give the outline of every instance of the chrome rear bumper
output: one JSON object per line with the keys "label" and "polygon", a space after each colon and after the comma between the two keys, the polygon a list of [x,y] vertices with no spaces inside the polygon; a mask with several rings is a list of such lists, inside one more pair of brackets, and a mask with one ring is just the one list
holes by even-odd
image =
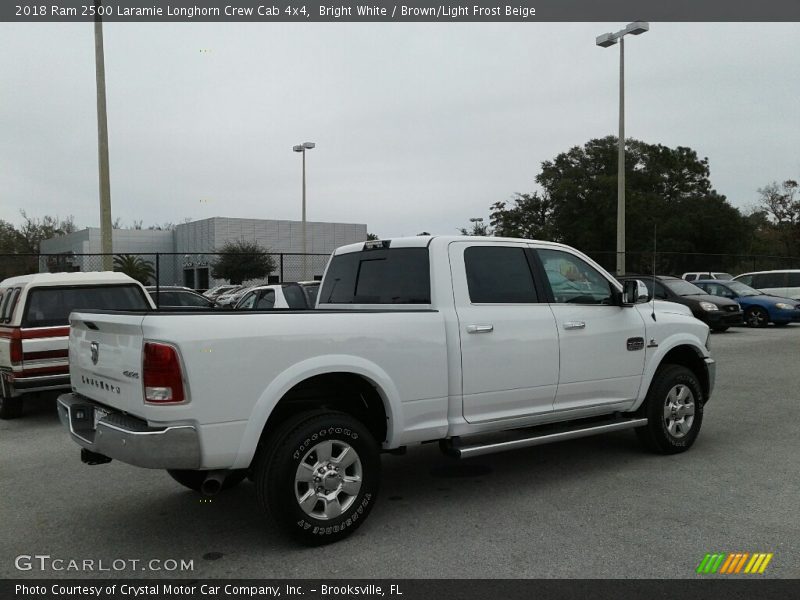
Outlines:
{"label": "chrome rear bumper", "polygon": [[[106,407],[73,393],[59,395],[57,403],[59,418],[75,442],[90,451],[140,467],[158,469],[198,469],[201,463],[200,445],[197,429],[191,425],[179,425],[163,427],[151,427],[144,421],[120,412],[109,411]],[[95,409],[109,412],[95,423]]]}

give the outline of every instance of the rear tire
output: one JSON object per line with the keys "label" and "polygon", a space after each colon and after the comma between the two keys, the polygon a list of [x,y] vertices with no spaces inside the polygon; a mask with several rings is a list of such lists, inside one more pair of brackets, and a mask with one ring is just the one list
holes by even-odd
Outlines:
{"label": "rear tire", "polygon": [[0,395],[0,419],[6,420],[18,418],[22,415],[22,409],[23,401],[22,397],[5,397]]}
{"label": "rear tire", "polygon": [[730,326],[726,325],[722,325],[724,326],[716,326],[712,327],[713,332],[722,333],[728,330]]}
{"label": "rear tire", "polygon": [[764,309],[756,306],[748,308],[744,316],[746,324],[750,327],[762,328],[767,326],[769,322],[769,315]]}
{"label": "rear tire", "polygon": [[[182,485],[194,491],[201,492],[201,487],[209,471],[179,469],[181,470],[169,469],[166,471],[173,479]],[[233,470],[226,476],[221,489],[224,490],[229,489],[234,487],[244,480],[247,474],[246,470]]]}
{"label": "rear tire", "polygon": [[350,535],[365,521],[376,500],[380,481],[380,463],[379,446],[365,425],[348,414],[339,412],[318,410],[297,415],[279,427],[266,443],[256,464],[256,485],[260,504],[282,530],[297,541],[306,545],[320,545],[338,541]]}
{"label": "rear tire", "polygon": [[679,365],[667,364],[658,369],[649,389],[642,411],[648,420],[647,425],[636,429],[637,436],[647,449],[662,454],[674,454],[688,450],[696,439],[702,424],[704,399],[701,386],[695,374],[687,368]]}
{"label": "rear tire", "polygon": [[788,321],[782,321],[778,322],[774,322],[773,324],[777,327],[781,327],[789,325],[790,322]]}

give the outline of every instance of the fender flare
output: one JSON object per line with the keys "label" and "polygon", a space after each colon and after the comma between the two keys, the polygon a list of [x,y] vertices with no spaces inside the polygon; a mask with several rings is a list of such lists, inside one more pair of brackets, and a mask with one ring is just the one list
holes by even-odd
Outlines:
{"label": "fender flare", "polygon": [[663,362],[667,354],[676,348],[683,346],[690,348],[695,351],[701,360],[710,357],[703,341],[696,336],[685,332],[677,333],[671,335],[661,342],[655,352],[649,359],[644,372],[641,385],[635,402],[631,409],[633,412],[640,408],[646,397],[651,385],[656,372]]}
{"label": "fender flare", "polygon": [[348,373],[362,376],[374,385],[382,400],[387,418],[387,445],[391,447],[393,441],[401,435],[403,422],[400,396],[392,380],[382,368],[372,362],[357,356],[339,354],[318,356],[296,363],[278,375],[263,392],[252,409],[245,428],[233,468],[247,468],[253,459],[258,444],[269,417],[277,404],[296,385],[312,377],[332,373]]}

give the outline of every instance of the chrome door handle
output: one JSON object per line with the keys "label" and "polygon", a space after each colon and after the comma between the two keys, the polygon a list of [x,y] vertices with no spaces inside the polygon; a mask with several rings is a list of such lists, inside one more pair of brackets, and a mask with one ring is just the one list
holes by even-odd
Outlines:
{"label": "chrome door handle", "polygon": [[472,325],[467,325],[466,328],[467,333],[489,333],[493,331],[493,324],[474,324]]}
{"label": "chrome door handle", "polygon": [[586,326],[585,322],[579,321],[568,321],[563,323],[563,327],[567,330],[582,329]]}

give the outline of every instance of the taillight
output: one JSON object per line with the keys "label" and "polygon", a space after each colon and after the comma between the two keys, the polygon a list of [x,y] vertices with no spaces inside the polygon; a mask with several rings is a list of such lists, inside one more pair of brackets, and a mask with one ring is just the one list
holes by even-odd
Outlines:
{"label": "taillight", "polygon": [[22,340],[17,337],[13,337],[10,341],[10,359],[12,364],[16,365],[22,363],[23,359]]}
{"label": "taillight", "polygon": [[177,349],[171,345],[153,342],[146,342],[144,346],[143,365],[143,379],[145,398],[145,402],[162,404],[167,403],[182,403],[185,399],[182,373]]}

